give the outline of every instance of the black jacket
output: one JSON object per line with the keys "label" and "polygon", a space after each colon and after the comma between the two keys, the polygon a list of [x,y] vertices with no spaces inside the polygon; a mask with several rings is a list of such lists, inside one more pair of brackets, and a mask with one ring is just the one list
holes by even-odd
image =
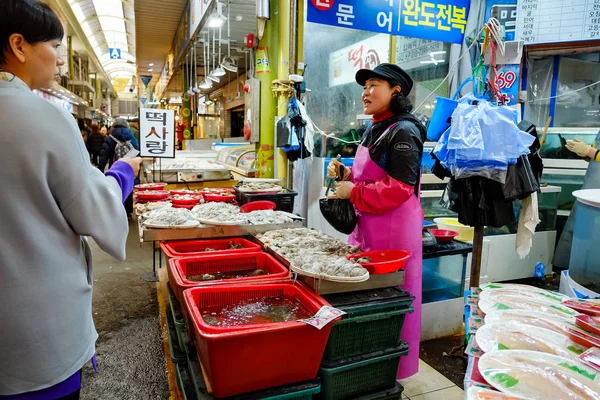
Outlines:
{"label": "black jacket", "polygon": [[[426,140],[426,128],[411,113],[395,115],[381,122],[374,124],[365,132],[362,145],[368,148],[372,146],[369,151],[372,160],[382,168],[394,179],[416,188],[420,180],[423,144]],[[373,146],[385,131],[395,122],[399,122],[380,143]]]}
{"label": "black jacket", "polygon": [[100,133],[93,133],[88,137],[87,146],[88,150],[91,155],[100,155],[102,150],[105,138],[105,136]]}

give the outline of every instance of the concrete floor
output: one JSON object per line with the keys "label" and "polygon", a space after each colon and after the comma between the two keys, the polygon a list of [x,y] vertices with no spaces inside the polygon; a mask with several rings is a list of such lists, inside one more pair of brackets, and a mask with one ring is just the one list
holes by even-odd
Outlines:
{"label": "concrete floor", "polygon": [[94,372],[89,364],[84,369],[81,399],[169,399],[169,389],[158,307],[156,284],[143,281],[140,276],[152,269],[152,245],[147,243],[140,247],[138,236],[137,221],[131,221],[127,247],[127,261],[119,262],[109,256],[91,241],[94,264],[94,283],[93,306],[94,318],[99,337],[96,348],[98,364],[98,373]]}

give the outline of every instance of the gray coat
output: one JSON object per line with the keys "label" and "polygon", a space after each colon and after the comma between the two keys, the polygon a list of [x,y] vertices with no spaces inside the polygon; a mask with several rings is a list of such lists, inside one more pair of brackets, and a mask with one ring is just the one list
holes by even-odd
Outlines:
{"label": "gray coat", "polygon": [[119,260],[124,260],[128,223],[122,203],[122,192],[116,180],[103,174],[90,164],[89,156],[75,121],[68,112],[33,93],[20,79],[16,78],[9,82],[0,80],[0,295],[0,396],[44,389],[61,382],[79,370],[94,354],[97,335],[92,318],[92,273],[91,254],[85,236],[92,236],[102,249]]}

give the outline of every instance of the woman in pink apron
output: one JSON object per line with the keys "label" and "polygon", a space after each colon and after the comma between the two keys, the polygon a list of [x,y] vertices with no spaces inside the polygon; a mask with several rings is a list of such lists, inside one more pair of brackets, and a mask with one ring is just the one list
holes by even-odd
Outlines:
{"label": "woman in pink apron", "polygon": [[[422,152],[427,130],[410,112],[412,107],[407,97],[413,85],[412,78],[398,66],[391,64],[381,64],[373,70],[359,70],[356,75],[356,81],[365,88],[362,97],[365,115],[373,115],[373,125],[367,130],[357,151],[352,169],[345,174],[345,181],[338,183],[336,193],[339,198],[349,199],[355,207],[358,219],[356,228],[348,241],[366,251],[374,250],[397,249],[410,251],[412,255],[405,267],[405,283],[403,288],[415,296],[414,313],[407,315],[401,338],[409,344],[409,354],[401,359],[398,378],[406,378],[418,372],[421,314],[422,282],[422,237],[423,215],[419,197]],[[334,160],[329,166],[327,174],[334,176],[338,162]]]}

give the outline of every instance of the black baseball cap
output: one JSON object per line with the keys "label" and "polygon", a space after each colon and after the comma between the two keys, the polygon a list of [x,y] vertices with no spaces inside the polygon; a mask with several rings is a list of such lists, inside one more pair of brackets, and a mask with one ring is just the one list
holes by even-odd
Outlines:
{"label": "black baseball cap", "polygon": [[389,82],[396,82],[400,84],[403,96],[408,96],[413,86],[413,82],[410,76],[400,67],[394,64],[386,63],[380,64],[372,70],[366,69],[358,70],[355,76],[355,80],[359,85],[364,86],[367,80],[373,78],[383,79]]}

